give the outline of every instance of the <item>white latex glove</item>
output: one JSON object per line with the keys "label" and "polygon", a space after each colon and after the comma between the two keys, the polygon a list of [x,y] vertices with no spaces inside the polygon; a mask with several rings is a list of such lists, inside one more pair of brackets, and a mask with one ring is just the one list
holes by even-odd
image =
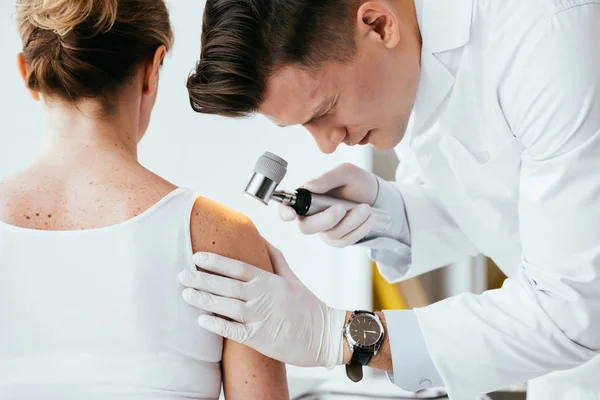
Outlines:
{"label": "white latex glove", "polygon": [[343,352],[342,334],[346,311],[330,308],[305,287],[292,271],[280,251],[269,245],[269,252],[276,275],[239,261],[208,253],[199,253],[194,256],[196,265],[210,273],[185,270],[180,273],[179,280],[186,287],[182,296],[190,305],[219,316],[201,315],[198,322],[204,329],[252,348],[269,357],[288,364],[304,367],[314,367],[318,366],[330,368],[342,364]]}
{"label": "white latex glove", "polygon": [[347,212],[343,206],[333,206],[322,212],[309,217],[298,217],[294,209],[286,206],[280,205],[280,218],[285,221],[292,221],[297,219],[300,231],[306,235],[320,234],[324,241],[331,246],[341,248],[353,245],[365,238],[373,229],[376,223],[372,206],[377,197],[379,184],[375,175],[352,164],[342,164],[342,165],[316,179],[307,183],[302,187],[316,194],[325,194],[359,203],[360,205]]}

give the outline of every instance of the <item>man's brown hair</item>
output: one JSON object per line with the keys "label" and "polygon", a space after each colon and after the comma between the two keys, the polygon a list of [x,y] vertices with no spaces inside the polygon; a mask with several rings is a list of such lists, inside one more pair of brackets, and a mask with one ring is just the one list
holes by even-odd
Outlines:
{"label": "man's brown hair", "polygon": [[188,79],[188,89],[192,107],[196,112],[231,117],[247,116],[256,112],[263,100],[268,77],[282,67],[288,65],[296,65],[314,69],[326,61],[347,61],[353,57],[355,48],[355,15],[362,0],[207,0],[203,21],[202,44],[201,56],[195,72]]}

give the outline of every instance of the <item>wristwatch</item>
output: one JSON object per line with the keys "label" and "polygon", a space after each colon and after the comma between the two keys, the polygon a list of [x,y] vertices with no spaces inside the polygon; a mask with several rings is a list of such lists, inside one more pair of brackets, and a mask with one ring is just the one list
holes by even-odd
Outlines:
{"label": "wristwatch", "polygon": [[349,379],[356,383],[363,379],[363,366],[367,366],[372,357],[376,355],[383,341],[385,335],[382,323],[377,315],[371,312],[359,310],[352,313],[347,323],[344,328],[344,333],[348,343],[352,357],[350,362],[346,367],[346,373]]}

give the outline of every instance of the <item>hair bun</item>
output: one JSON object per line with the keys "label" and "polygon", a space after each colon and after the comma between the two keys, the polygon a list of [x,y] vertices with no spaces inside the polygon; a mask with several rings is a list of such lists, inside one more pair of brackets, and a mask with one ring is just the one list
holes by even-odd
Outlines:
{"label": "hair bun", "polygon": [[94,34],[110,31],[116,20],[118,8],[118,0],[20,0],[19,4],[22,8],[22,12],[26,13],[26,19],[35,26],[41,29],[55,31],[58,35],[63,36],[74,30],[79,25],[88,22],[87,25],[92,27],[97,30]]}

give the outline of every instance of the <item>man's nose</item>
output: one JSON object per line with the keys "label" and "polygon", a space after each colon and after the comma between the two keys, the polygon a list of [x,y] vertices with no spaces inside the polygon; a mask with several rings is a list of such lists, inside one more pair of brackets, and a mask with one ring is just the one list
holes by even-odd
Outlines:
{"label": "man's nose", "polygon": [[343,127],[339,127],[335,128],[323,126],[307,126],[306,129],[310,132],[318,146],[321,152],[328,154],[334,153],[338,146],[342,143],[346,136],[346,129]]}

